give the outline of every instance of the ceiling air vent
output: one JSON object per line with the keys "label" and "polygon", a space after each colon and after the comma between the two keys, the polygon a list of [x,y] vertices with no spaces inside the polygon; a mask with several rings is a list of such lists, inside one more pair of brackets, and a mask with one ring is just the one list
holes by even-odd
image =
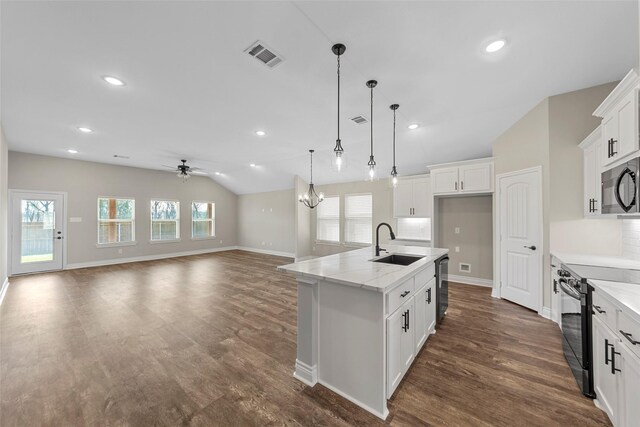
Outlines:
{"label": "ceiling air vent", "polygon": [[349,120],[351,120],[357,124],[363,124],[368,122],[368,119],[365,117],[360,115],[358,116],[353,117]]}
{"label": "ceiling air vent", "polygon": [[267,47],[265,44],[259,41],[255,42],[244,51],[270,68],[273,68],[282,62],[284,58],[272,49]]}

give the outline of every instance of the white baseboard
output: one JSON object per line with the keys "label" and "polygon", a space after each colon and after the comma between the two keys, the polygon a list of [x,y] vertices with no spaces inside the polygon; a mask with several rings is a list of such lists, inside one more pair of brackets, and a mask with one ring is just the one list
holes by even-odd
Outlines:
{"label": "white baseboard", "polygon": [[246,251],[258,253],[271,255],[284,257],[291,258],[295,258],[295,254],[286,252],[277,251],[262,249],[252,248],[243,246],[239,246],[235,249]]}
{"label": "white baseboard", "polygon": [[448,274],[447,276],[447,280],[454,282],[471,285],[486,287],[493,287],[493,280],[471,277],[463,276]]}
{"label": "white baseboard", "polygon": [[552,317],[551,309],[548,307],[543,307],[541,312],[540,315],[545,318],[551,320],[553,320]]}
{"label": "white baseboard", "polygon": [[317,382],[317,365],[310,366],[301,361],[296,358],[295,366],[295,370],[293,374],[294,377],[312,388]]}
{"label": "white baseboard", "polygon": [[147,255],[143,256],[122,258],[74,263],[67,264],[64,268],[64,270],[112,265],[136,262],[147,261],[171,258],[219,252],[239,249],[235,246],[229,246],[227,247],[211,248],[199,250],[177,252],[162,254]]}
{"label": "white baseboard", "polygon": [[6,277],[3,282],[2,287],[0,290],[0,305],[2,305],[2,303],[6,294],[7,290],[9,286],[9,281],[8,277]]}
{"label": "white baseboard", "polygon": [[348,400],[363,408],[374,415],[385,421],[389,413],[386,404],[386,399],[384,400],[382,412],[371,407],[363,403],[357,399],[327,383],[319,379],[318,382],[325,387]]}

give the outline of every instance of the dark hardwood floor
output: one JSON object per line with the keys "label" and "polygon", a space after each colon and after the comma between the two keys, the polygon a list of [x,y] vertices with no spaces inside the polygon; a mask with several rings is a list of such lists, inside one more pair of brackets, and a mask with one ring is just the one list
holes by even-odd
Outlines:
{"label": "dark hardwood floor", "polygon": [[[382,421],[319,385],[311,389],[292,377],[296,352],[296,284],[293,277],[275,271],[275,266],[290,261],[284,258],[235,251],[13,278],[0,312],[0,426],[158,425],[382,425]],[[566,426],[609,425],[607,417],[579,392],[561,350],[561,334],[556,325],[517,305],[491,298],[488,288],[451,284],[450,307],[441,328],[429,340],[391,401],[387,423],[398,425],[499,426]]]}

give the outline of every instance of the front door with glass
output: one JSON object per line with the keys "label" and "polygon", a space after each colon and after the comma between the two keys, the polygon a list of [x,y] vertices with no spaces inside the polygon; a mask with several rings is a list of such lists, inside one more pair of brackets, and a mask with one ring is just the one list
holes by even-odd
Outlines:
{"label": "front door with glass", "polygon": [[64,228],[64,195],[59,193],[15,192],[11,191],[11,274],[20,274],[63,269]]}

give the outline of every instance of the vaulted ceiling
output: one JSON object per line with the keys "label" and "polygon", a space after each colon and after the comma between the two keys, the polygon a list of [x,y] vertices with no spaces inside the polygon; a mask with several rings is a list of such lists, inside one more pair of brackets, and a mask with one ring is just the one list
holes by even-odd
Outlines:
{"label": "vaulted ceiling", "polygon": [[[366,179],[369,150],[369,124],[358,125],[347,119],[357,115],[369,116],[369,92],[364,82],[373,78],[380,82],[375,90],[374,147],[380,175],[386,177],[391,167],[392,103],[398,103],[397,163],[400,174],[425,173],[427,164],[490,156],[492,141],[544,97],[621,79],[638,61],[638,6],[636,1],[446,1],[410,2],[390,1],[280,2],[98,1],[1,2],[1,119],[11,150],[155,169],[183,158],[209,172],[211,177],[238,194],[291,188],[296,173],[308,180],[308,148],[315,148],[314,181],[321,184]],[[329,168],[336,137],[336,58],[329,48],[337,41],[348,46],[342,60],[342,141],[348,157],[347,169],[339,174]],[[284,61],[271,70],[243,51],[258,39],[284,57]],[[493,55],[483,51],[487,43],[498,38],[507,39],[506,47]],[[127,85],[115,88],[101,80],[106,74],[121,78]],[[88,135],[77,131],[79,125],[95,130]],[[409,123],[419,123],[419,129],[408,130]],[[266,136],[258,137],[255,130],[265,130]]]}

